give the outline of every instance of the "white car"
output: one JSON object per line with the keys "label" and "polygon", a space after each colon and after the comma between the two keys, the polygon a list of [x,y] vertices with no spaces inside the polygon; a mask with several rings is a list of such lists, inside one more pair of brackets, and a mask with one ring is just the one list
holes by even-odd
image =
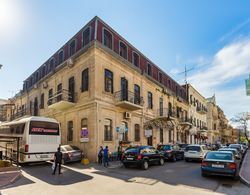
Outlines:
{"label": "white car", "polygon": [[201,145],[196,144],[192,145],[188,145],[185,149],[184,155],[185,161],[197,160],[201,161],[205,156],[208,151],[209,151],[205,145]]}

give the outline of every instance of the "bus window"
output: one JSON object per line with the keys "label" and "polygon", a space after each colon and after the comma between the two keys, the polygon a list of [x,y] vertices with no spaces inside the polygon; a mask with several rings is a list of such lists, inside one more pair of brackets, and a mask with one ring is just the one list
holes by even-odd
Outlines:
{"label": "bus window", "polygon": [[59,135],[59,124],[57,123],[48,122],[38,121],[31,121],[30,123],[30,127],[29,134],[32,135]]}

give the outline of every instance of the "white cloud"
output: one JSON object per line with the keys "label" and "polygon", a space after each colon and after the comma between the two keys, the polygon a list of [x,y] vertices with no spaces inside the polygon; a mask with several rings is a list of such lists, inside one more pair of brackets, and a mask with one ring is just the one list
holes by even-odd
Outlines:
{"label": "white cloud", "polygon": [[233,89],[227,86],[231,90],[224,90],[225,85],[234,82],[236,78],[242,77],[242,83],[244,83],[244,79],[246,75],[250,73],[250,39],[241,39],[226,46],[216,53],[213,58],[209,67],[202,71],[197,72],[189,78],[190,83],[193,85],[206,97],[210,96],[215,93],[218,101],[226,112],[226,114],[231,116],[238,112],[247,111],[246,109],[250,110],[249,101],[250,103],[250,98],[246,97],[244,85],[239,88]]}

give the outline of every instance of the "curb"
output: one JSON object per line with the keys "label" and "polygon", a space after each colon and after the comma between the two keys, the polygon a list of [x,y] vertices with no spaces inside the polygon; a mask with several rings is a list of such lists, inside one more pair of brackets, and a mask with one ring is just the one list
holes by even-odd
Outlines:
{"label": "curb", "polygon": [[250,181],[249,181],[242,176],[242,169],[244,168],[245,164],[245,160],[248,155],[248,151],[247,151],[243,160],[241,168],[239,174],[240,177],[240,181],[250,187]]}
{"label": "curb", "polygon": [[[0,186],[0,189],[2,189],[11,184],[12,184],[22,177],[22,174],[20,170],[19,173],[13,178],[9,181],[10,182],[4,185]],[[0,194],[1,195],[1,191]]]}

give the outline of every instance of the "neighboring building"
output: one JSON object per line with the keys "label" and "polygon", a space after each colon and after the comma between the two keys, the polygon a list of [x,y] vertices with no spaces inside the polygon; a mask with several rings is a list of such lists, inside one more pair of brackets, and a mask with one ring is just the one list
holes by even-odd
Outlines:
{"label": "neighboring building", "polygon": [[[181,86],[123,38],[99,18],[95,17],[30,76],[24,81],[23,90],[12,99],[15,105],[12,115],[12,119],[28,115],[48,116],[56,119],[60,122],[62,130],[62,144],[73,144],[79,146],[85,153],[90,160],[96,160],[99,145],[108,145],[111,151],[116,151],[120,141],[124,144],[147,145],[155,146],[160,143],[170,143],[181,142],[188,143],[190,139],[189,130],[192,125],[188,118],[188,105],[186,89]],[[197,119],[200,127],[204,127],[206,122],[202,113]],[[196,108],[202,108],[205,104],[201,95],[200,102],[196,104]]]}
{"label": "neighboring building", "polygon": [[232,133],[231,143],[237,143],[239,141],[239,137],[240,131],[239,129],[233,128]]}
{"label": "neighboring building", "polygon": [[203,143],[207,142],[208,137],[207,118],[207,107],[206,100],[192,85],[188,84],[183,87],[186,87],[188,92],[189,104],[189,113],[188,115],[192,124],[192,126],[190,129],[189,142],[192,143]]}
{"label": "neighboring building", "polygon": [[215,95],[210,98],[208,98],[206,99],[207,103],[207,110],[208,108],[207,118],[208,136],[208,142],[211,143],[219,143],[221,140],[219,128],[219,124],[218,111],[216,103]]}
{"label": "neighboring building", "polygon": [[224,113],[222,109],[218,106],[217,107],[218,111],[219,127],[221,142],[223,144],[231,143],[232,133],[232,129],[233,129],[229,124],[229,122]]}
{"label": "neighboring building", "polygon": [[10,100],[0,99],[0,122],[6,121],[10,121],[11,119],[12,113],[11,113],[13,109],[14,104],[12,104]]}

